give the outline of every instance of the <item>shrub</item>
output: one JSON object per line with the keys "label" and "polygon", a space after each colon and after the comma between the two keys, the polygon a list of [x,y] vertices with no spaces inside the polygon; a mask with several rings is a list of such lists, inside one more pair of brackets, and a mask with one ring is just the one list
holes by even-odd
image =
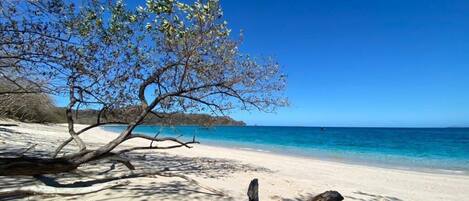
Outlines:
{"label": "shrub", "polygon": [[0,95],[0,117],[13,119],[26,122],[46,123],[51,122],[64,122],[64,114],[63,110],[56,108],[51,99],[48,95],[44,94],[38,94],[33,93],[29,94],[6,94]]}

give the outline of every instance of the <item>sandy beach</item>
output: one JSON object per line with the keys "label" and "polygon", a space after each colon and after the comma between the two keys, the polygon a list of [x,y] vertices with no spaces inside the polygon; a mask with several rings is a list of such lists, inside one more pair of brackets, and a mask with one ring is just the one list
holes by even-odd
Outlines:
{"label": "sandy beach", "polygon": [[[204,145],[203,143],[190,149],[182,148],[167,150],[157,150],[136,152],[129,155],[137,169],[142,167],[163,168],[185,175],[198,182],[198,185],[179,178],[158,177],[150,178],[132,178],[129,185],[80,196],[32,196],[17,199],[32,200],[217,200],[247,200],[246,192],[249,182],[254,178],[259,178],[259,194],[261,200],[306,200],[310,197],[328,190],[338,190],[347,200],[368,201],[436,201],[467,200],[469,196],[469,176],[431,173],[383,168],[280,155],[230,148],[224,148]],[[0,147],[3,151],[12,152],[26,149],[32,145],[37,144],[33,151],[26,153],[50,154],[60,142],[69,137],[65,125],[45,125],[2,121],[2,123],[15,123],[19,126],[7,127],[0,127]],[[121,164],[104,161],[97,164],[89,164],[81,166],[78,173],[63,176],[62,182],[66,183],[78,180],[93,180],[85,173],[114,172],[124,172],[128,170]],[[117,134],[98,128],[85,133],[82,137],[92,148],[112,140]],[[38,183],[34,179],[27,177],[0,177],[0,188],[9,188],[21,183],[25,185],[33,185]],[[149,141],[134,139],[125,143],[121,148],[128,146],[143,146],[148,145]],[[73,144],[64,149],[69,152],[76,149]],[[215,193],[209,189],[214,189],[222,194]],[[86,125],[77,125],[81,127]]]}

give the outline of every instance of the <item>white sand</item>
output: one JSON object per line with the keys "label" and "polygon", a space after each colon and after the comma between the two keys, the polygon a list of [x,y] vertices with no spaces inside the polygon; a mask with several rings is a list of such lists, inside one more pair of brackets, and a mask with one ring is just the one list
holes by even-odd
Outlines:
{"label": "white sand", "polygon": [[[82,200],[246,200],[247,187],[251,179],[259,178],[260,194],[261,200],[304,200],[314,195],[327,190],[338,190],[347,200],[372,201],[434,201],[469,200],[469,175],[452,175],[390,169],[349,164],[265,153],[236,149],[215,147],[204,145],[196,145],[191,149],[182,148],[162,151],[145,151],[140,155],[147,155],[147,159],[137,162],[136,168],[152,165],[156,168],[170,166],[196,180],[201,184],[224,192],[225,196],[211,195],[209,191],[177,178],[133,178],[130,185],[81,196],[64,197],[56,196],[50,197],[38,196],[32,197],[38,199],[61,200],[69,199]],[[22,137],[12,141],[6,140],[4,131],[0,132],[0,146],[14,145],[28,147],[21,139],[35,143],[54,142],[46,146],[40,145],[35,150],[45,149],[50,151],[62,140],[68,137],[65,125],[45,125],[19,123],[20,127],[4,127],[22,133],[14,135]],[[93,143],[92,148],[113,139],[118,135],[98,128],[90,131],[81,136],[86,142]],[[148,141],[134,139],[125,143],[125,146],[148,145]],[[101,170],[110,168],[103,165],[86,165],[79,170],[86,171],[96,166]],[[111,171],[125,171],[121,164],[117,164],[118,168]],[[10,179],[0,177],[0,188],[2,181]]]}

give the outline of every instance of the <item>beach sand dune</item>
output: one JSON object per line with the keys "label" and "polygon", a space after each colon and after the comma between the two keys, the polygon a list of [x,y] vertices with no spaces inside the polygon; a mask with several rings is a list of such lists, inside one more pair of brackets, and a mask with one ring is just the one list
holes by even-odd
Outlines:
{"label": "beach sand dune", "polygon": [[[338,190],[348,201],[450,201],[469,200],[469,175],[442,174],[390,169],[288,156],[237,149],[207,146],[202,144],[191,149],[183,148],[161,151],[142,151],[128,154],[136,168],[150,168],[159,169],[168,168],[172,172],[185,175],[197,181],[198,184],[176,177],[129,178],[130,184],[89,194],[77,196],[52,196],[40,195],[16,198],[26,200],[200,200],[247,200],[246,194],[249,182],[254,178],[258,178],[260,199],[265,200],[295,201],[308,199],[327,190]],[[53,151],[58,144],[68,137],[66,125],[47,125],[2,121],[1,123],[15,123],[19,126],[0,127],[0,149],[3,154],[16,154],[36,143],[34,150],[26,153],[47,156]],[[105,174],[118,174],[128,171],[122,164],[108,161],[100,161],[95,163],[81,166],[77,172],[59,175],[58,182],[66,184],[81,181],[90,182]],[[97,128],[82,135],[83,139],[93,148],[112,140],[117,134]],[[28,177],[0,177],[0,188],[39,184],[35,179]],[[123,144],[122,148],[129,146],[144,146],[150,143],[144,140],[133,139]],[[65,152],[72,152],[76,147],[73,145],[66,147]]]}

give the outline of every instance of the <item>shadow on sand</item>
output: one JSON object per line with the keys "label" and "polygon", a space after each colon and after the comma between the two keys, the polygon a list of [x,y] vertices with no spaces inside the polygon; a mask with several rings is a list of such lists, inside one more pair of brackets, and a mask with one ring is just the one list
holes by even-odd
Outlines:
{"label": "shadow on sand", "polygon": [[[22,198],[26,200],[112,200],[116,199],[127,200],[137,200],[141,201],[152,200],[234,200],[225,193],[221,196],[208,190],[202,186],[193,183],[179,178],[170,178],[158,176],[152,178],[144,177],[134,178],[128,179],[132,182],[127,185],[105,190],[99,193],[94,193],[81,196],[55,196],[39,195],[24,197],[0,197],[0,200],[10,200]],[[166,169],[173,173],[184,175],[196,179],[203,179],[228,177],[234,173],[241,171],[244,172],[270,172],[270,170],[260,167],[240,163],[236,161],[230,160],[199,157],[187,157],[172,155],[166,153],[153,151],[151,152],[133,153],[125,155],[137,169],[142,168],[150,168],[160,170]],[[47,184],[52,186],[81,187],[99,183],[95,177],[105,175],[110,173],[115,174],[124,173],[130,171],[121,164],[110,161],[103,160],[80,166],[77,171],[53,175],[45,175],[41,177],[0,177],[0,189],[7,188],[30,185],[42,185]],[[43,149],[39,148],[24,154],[31,156],[50,156],[50,151],[44,151],[44,146],[44,142],[40,139],[36,139],[31,134],[21,133],[4,128],[0,129],[0,140],[7,143],[1,143],[0,156],[10,156],[20,152],[28,145],[38,143]],[[15,140],[23,140],[28,139],[21,147],[7,145],[15,145]],[[49,150],[52,150],[55,146],[49,142]],[[216,191],[224,192],[222,188]],[[247,185],[238,188],[247,188]],[[30,135],[24,137],[18,138],[24,135]]]}
{"label": "shadow on sand", "polygon": [[353,192],[354,195],[357,195],[364,198],[360,198],[352,196],[343,196],[347,199],[353,200],[356,201],[404,201],[400,199],[395,197],[379,195],[368,193],[357,191],[358,192]]}

